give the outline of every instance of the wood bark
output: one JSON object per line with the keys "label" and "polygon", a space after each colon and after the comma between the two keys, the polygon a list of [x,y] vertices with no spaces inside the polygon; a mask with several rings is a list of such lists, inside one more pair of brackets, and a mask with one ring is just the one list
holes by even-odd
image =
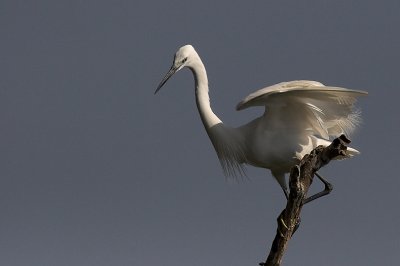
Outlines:
{"label": "wood bark", "polygon": [[288,245],[289,241],[300,224],[300,218],[301,210],[305,202],[307,202],[307,193],[309,188],[312,183],[314,175],[320,168],[327,164],[333,159],[339,156],[346,156],[347,145],[351,142],[342,134],[340,137],[335,139],[330,145],[326,147],[320,146],[316,147],[311,153],[304,156],[300,163],[291,169],[289,180],[289,184],[290,192],[286,207],[277,218],[278,225],[276,235],[274,239],[268,256],[265,262],[260,263],[261,266],[277,266],[281,265],[283,257]]}

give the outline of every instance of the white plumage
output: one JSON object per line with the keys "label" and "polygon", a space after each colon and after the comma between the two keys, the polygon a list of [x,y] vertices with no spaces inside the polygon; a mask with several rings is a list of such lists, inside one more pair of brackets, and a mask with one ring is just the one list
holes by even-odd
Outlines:
{"label": "white plumage", "polygon": [[[265,111],[263,115],[240,127],[234,128],[225,125],[213,112],[210,105],[208,90],[208,81],[205,68],[199,56],[191,45],[187,45],[180,48],[175,55],[173,65],[158,87],[156,93],[173,74],[184,67],[188,67],[193,73],[195,81],[196,102],[202,121],[219,158],[224,172],[227,176],[244,175],[244,164],[270,169],[287,196],[287,186],[284,176],[303,156],[319,145],[330,145],[329,139],[344,134],[351,134],[360,122],[360,112],[354,106],[358,97],[368,94],[363,91],[351,90],[343,88],[326,86],[319,82],[303,80],[284,82],[261,89],[249,95],[238,104],[236,109],[241,110],[255,106],[265,106]],[[348,148],[348,157],[359,153],[356,149]]]}

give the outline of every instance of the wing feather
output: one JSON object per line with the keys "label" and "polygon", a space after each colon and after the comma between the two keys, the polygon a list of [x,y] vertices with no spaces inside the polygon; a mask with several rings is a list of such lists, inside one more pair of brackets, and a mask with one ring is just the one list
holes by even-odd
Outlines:
{"label": "wing feather", "polygon": [[242,110],[254,106],[265,106],[266,109],[264,117],[268,117],[268,113],[274,113],[275,119],[280,119],[281,123],[292,124],[303,129],[312,130],[314,134],[319,135],[327,140],[331,136],[336,136],[342,134],[351,134],[355,128],[360,122],[360,111],[354,107],[358,97],[368,95],[365,91],[353,90],[337,87],[325,86],[321,83],[314,81],[300,80],[298,81],[284,82],[268,87],[259,90],[249,95],[237,105],[237,110]]}

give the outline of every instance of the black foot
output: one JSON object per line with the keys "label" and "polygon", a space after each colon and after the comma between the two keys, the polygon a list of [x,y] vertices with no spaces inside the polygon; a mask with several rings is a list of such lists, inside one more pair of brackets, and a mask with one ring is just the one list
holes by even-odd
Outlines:
{"label": "black foot", "polygon": [[303,201],[303,204],[306,204],[316,199],[326,195],[330,193],[333,189],[333,185],[330,183],[323,177],[317,173],[314,174],[323,182],[325,186],[324,190],[309,197]]}

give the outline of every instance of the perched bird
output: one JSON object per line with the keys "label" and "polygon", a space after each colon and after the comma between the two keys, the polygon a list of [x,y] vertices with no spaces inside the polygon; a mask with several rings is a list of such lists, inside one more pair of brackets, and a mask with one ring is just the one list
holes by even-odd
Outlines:
{"label": "perched bird", "polygon": [[[367,95],[365,91],[351,90],[338,87],[326,86],[317,81],[299,80],[279,83],[259,90],[247,96],[236,106],[237,111],[256,106],[265,106],[265,113],[246,124],[236,128],[225,125],[214,113],[210,105],[208,80],[205,67],[196,50],[190,45],[185,45],[176,52],[171,68],[160,83],[155,92],[156,94],[172,75],[186,67],[192,71],[194,77],[196,102],[201,119],[208,135],[215,149],[225,175],[229,176],[244,175],[244,164],[269,169],[279,184],[288,198],[288,187],[284,176],[306,154],[319,145],[330,145],[329,137],[337,137],[342,134],[350,134],[360,122],[360,113],[354,106],[358,96]],[[350,157],[360,152],[352,148],[348,148],[346,157]],[[318,175],[326,186],[328,182]]]}

